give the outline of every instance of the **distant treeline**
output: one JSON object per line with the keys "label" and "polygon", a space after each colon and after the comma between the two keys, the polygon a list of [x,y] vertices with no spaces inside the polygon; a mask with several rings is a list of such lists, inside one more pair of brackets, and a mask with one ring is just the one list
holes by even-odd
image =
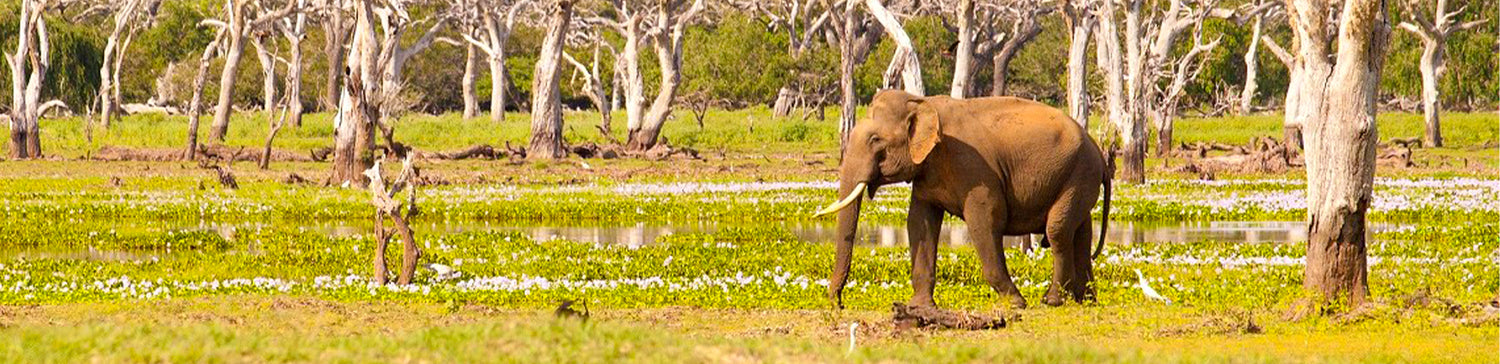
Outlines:
{"label": "distant treeline", "polygon": [[[714,20],[693,25],[685,41],[683,97],[711,100],[719,107],[730,108],[772,104],[780,87],[791,84],[809,94],[827,94],[827,104],[837,104],[837,51],[822,43],[799,57],[790,56],[786,32],[769,32],[764,19],[725,8],[713,16]],[[213,37],[211,30],[198,24],[223,5],[219,1],[168,1],[161,6],[154,25],[136,36],[125,58],[122,95],[126,103],[143,103],[159,94],[172,103],[184,104],[199,52]],[[1496,0],[1471,0],[1464,18],[1492,20],[1476,30],[1456,33],[1447,48],[1447,75],[1440,85],[1446,109],[1494,108],[1500,95],[1500,52],[1497,48]],[[92,102],[99,86],[98,70],[110,25],[107,19],[71,22],[54,13],[49,24],[52,41],[52,67],[46,81],[44,99],[61,99],[76,111]],[[1012,61],[1011,93],[1061,106],[1065,83],[1067,37],[1060,17],[1053,15],[1043,19],[1044,31]],[[1220,95],[1235,95],[1244,82],[1243,59],[1250,35],[1249,27],[1224,19],[1209,19],[1205,37],[1224,37],[1199,78],[1190,85],[1182,104],[1187,109],[1209,109]],[[461,47],[441,43],[416,56],[405,73],[409,91],[419,100],[417,111],[436,113],[462,110],[461,82],[466,51]],[[925,86],[930,94],[946,94],[951,78],[955,38],[938,17],[923,15],[904,22],[920,54]],[[1419,38],[1395,28],[1382,82],[1381,97],[1417,100],[1422,86],[1417,62],[1422,50]],[[507,59],[510,84],[518,102],[527,103],[536,51],[541,41],[541,32],[522,26],[511,38]],[[303,45],[306,56],[301,97],[311,108],[320,109],[327,60],[322,57],[323,33],[316,27]],[[1256,105],[1278,109],[1287,86],[1287,71],[1271,52],[1261,50],[1260,79]],[[858,92],[865,99],[876,91],[894,48],[891,42],[884,39],[857,72]],[[244,57],[235,102],[245,106],[260,105],[261,72],[256,57]],[[12,51],[16,28],[17,4],[0,4],[0,48]],[[564,98],[585,108],[581,78],[564,77]],[[642,52],[648,88],[654,88],[657,70],[654,52]],[[978,90],[989,90],[991,68],[983,63],[975,78]],[[602,79],[611,80],[613,58],[609,51],[600,51]],[[1271,24],[1268,34],[1289,46],[1287,24]],[[493,86],[487,77],[478,77],[479,100],[486,100]],[[567,50],[587,64],[595,51],[590,47]],[[1402,9],[1392,4],[1392,27],[1404,17]],[[9,68],[0,67],[5,84],[10,83]],[[215,82],[208,83],[207,98],[217,93]],[[0,92],[0,99],[8,106],[9,92]],[[157,81],[165,75],[166,81],[159,91]]]}

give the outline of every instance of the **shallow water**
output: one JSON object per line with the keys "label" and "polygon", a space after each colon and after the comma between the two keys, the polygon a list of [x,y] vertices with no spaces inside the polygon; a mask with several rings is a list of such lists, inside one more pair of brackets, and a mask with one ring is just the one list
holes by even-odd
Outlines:
{"label": "shallow water", "polygon": [[[639,247],[655,243],[660,238],[676,234],[711,233],[730,228],[788,232],[800,241],[830,244],[836,240],[836,225],[831,222],[714,223],[708,222],[673,224],[647,223],[609,223],[593,221],[566,222],[478,222],[417,224],[413,227],[419,237],[480,231],[516,232],[530,236],[536,240],[564,240],[609,245]],[[1200,242],[1243,243],[1298,243],[1306,240],[1306,223],[1299,221],[1218,221],[1159,223],[1117,222],[1111,222],[1106,240],[1110,245],[1122,245]],[[209,231],[233,242],[241,231],[272,228],[305,230],[340,237],[355,237],[370,234],[371,224],[360,221],[324,221],[289,227],[284,223],[203,223],[187,226],[162,223],[135,225],[110,224],[99,230],[135,229],[151,233],[165,234],[169,231]],[[0,250],[0,258],[53,258],[108,261],[128,261],[166,259],[199,252],[185,249],[145,250],[102,249],[91,247],[50,247],[15,248]],[[905,246],[909,242],[905,224],[864,224],[858,231],[858,243],[879,246]],[[969,241],[966,227],[961,221],[944,223],[939,240],[942,245],[966,245]],[[1398,229],[1403,225],[1387,224],[1372,224],[1369,234]],[[1025,236],[1007,237],[1005,244],[1011,248],[1025,245]],[[240,246],[229,250],[243,254],[259,254],[256,248]]]}

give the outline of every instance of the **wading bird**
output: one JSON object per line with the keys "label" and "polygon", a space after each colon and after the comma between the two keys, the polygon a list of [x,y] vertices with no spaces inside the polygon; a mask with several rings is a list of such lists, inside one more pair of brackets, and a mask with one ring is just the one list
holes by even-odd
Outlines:
{"label": "wading bird", "polygon": [[1151,299],[1165,302],[1168,306],[1172,304],[1171,300],[1161,295],[1151,287],[1141,271],[1137,268],[1135,271],[1139,281],[1138,286],[1142,291],[1144,295]]}

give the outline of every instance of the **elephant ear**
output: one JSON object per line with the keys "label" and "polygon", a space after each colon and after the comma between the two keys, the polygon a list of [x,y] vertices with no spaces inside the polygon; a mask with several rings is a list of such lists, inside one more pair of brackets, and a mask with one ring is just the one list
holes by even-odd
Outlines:
{"label": "elephant ear", "polygon": [[935,147],[940,140],[940,121],[937,110],[933,107],[924,103],[922,99],[917,99],[908,103],[908,108],[912,111],[909,121],[909,150],[914,164],[921,164]]}

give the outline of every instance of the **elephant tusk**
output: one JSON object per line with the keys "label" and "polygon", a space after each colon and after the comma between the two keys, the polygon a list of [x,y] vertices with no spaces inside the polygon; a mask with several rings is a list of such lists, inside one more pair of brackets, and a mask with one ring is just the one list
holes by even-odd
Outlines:
{"label": "elephant tusk", "polygon": [[867,185],[863,182],[857,184],[851,192],[841,200],[835,203],[830,205],[815,213],[812,217],[815,218],[834,213],[844,209],[862,196],[866,189]]}

